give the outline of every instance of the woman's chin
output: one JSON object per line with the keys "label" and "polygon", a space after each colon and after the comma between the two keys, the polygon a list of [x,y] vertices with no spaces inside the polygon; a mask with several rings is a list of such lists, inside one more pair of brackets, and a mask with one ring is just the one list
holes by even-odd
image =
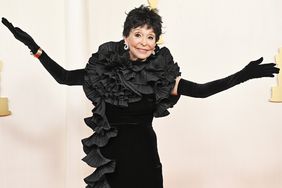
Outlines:
{"label": "woman's chin", "polygon": [[140,54],[137,54],[131,55],[130,59],[134,61],[144,61],[152,54],[148,54],[146,53],[147,54],[144,53]]}

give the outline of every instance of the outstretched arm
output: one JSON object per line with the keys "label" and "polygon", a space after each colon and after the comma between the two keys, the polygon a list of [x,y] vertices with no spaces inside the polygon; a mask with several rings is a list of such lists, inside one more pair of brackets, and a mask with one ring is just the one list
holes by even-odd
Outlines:
{"label": "outstretched arm", "polygon": [[59,65],[46,54],[35,42],[31,36],[19,28],[18,27],[14,27],[6,18],[2,18],[2,23],[13,33],[14,37],[23,43],[29,48],[36,58],[38,58],[47,71],[49,72],[58,83],[68,85],[82,85],[84,81],[84,76],[85,72],[84,69],[73,70],[71,71],[66,70]]}
{"label": "outstretched arm", "polygon": [[266,77],[274,77],[274,73],[275,74],[279,73],[279,68],[276,68],[274,63],[261,64],[263,60],[263,58],[251,62],[240,71],[225,78],[220,79],[206,83],[202,84],[195,83],[181,78],[179,76],[176,80],[176,83],[174,88],[172,91],[172,95],[182,95],[194,97],[199,98],[205,98],[230,88],[236,85],[246,81],[250,79]]}
{"label": "outstretched arm", "polygon": [[66,70],[59,65],[53,60],[43,51],[39,58],[40,61],[45,68],[53,77],[58,83],[66,85],[83,85],[84,80],[85,70],[84,69],[70,70]]}

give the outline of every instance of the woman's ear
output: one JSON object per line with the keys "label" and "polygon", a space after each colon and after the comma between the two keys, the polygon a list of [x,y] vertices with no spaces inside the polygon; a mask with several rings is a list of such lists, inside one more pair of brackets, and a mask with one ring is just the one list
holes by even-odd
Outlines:
{"label": "woman's ear", "polygon": [[124,38],[124,50],[128,50],[129,48],[128,44],[127,39],[126,37],[122,37]]}
{"label": "woman's ear", "polygon": [[123,40],[124,38],[124,43],[128,45],[128,42],[126,37],[124,35]]}

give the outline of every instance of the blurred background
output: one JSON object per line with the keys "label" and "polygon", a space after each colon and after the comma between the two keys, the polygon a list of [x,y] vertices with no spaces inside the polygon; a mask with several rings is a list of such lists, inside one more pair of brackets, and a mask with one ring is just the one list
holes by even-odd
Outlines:
{"label": "blurred background", "polygon": [[[277,80],[267,78],[249,81],[223,92],[205,99],[196,99],[183,96],[171,111],[170,116],[153,120],[158,139],[159,152],[163,166],[164,188],[282,188],[282,104],[269,102],[271,95],[271,87],[277,86]],[[1,73],[0,88],[1,97],[8,97],[11,116],[0,117],[0,188],[64,188],[86,187],[82,179],[94,170],[80,160],[84,157],[81,140],[93,133],[84,123],[83,118],[90,116],[93,107],[80,86],[69,87],[57,84],[39,62],[29,54],[29,49],[14,38],[4,25],[0,25],[0,59],[3,63],[3,69]],[[168,47],[181,69],[182,77],[197,82],[202,83],[227,76],[242,69],[249,61],[264,57],[265,62],[274,62],[274,58],[282,44],[282,0],[212,0],[200,0],[196,1],[186,0],[159,0],[159,13],[163,18],[164,46]],[[37,0],[1,0],[0,16],[4,17],[30,34],[39,45],[57,62],[66,69],[84,68],[91,54],[97,51],[99,45],[108,41],[119,41],[122,37],[123,23],[127,13],[133,8],[148,3],[144,0],[129,1],[125,0],[114,1],[90,0],[51,0],[47,1]]]}

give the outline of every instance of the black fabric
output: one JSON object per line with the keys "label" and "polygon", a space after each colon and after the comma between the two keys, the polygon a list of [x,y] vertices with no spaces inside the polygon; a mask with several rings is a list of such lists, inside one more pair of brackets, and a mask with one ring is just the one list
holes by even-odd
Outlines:
{"label": "black fabric", "polygon": [[274,73],[275,74],[279,73],[279,68],[276,68],[274,63],[260,64],[263,60],[263,58],[250,62],[245,68],[240,71],[236,73],[225,78],[220,79],[206,83],[202,84],[199,84],[188,80],[182,79],[180,79],[177,90],[178,95],[184,95],[199,98],[203,98],[208,97],[219,92],[223,91],[243,82],[247,81],[247,80],[255,78],[270,77],[274,77]]}
{"label": "black fabric", "polygon": [[33,54],[35,54],[39,48],[39,47],[35,42],[31,36],[24,31],[18,27],[14,27],[7,19],[2,17],[2,22],[12,33],[16,39],[20,41],[24,44],[30,49]]}
{"label": "black fabric", "polygon": [[66,70],[59,65],[53,60],[43,51],[42,55],[39,58],[40,61],[45,68],[53,77],[58,83],[68,85],[83,85],[84,81],[85,71],[84,69],[71,70],[71,71]]}
{"label": "black fabric", "polygon": [[[129,60],[129,53],[123,49],[124,41],[118,42],[110,42],[103,44],[99,47],[98,52],[93,54],[86,67],[85,80],[83,87],[87,97],[92,101],[95,106],[92,117],[85,118],[85,122],[95,133],[89,137],[82,140],[86,156],[83,160],[89,165],[97,168],[92,174],[85,178],[88,188],[109,188],[113,186],[128,188],[142,186],[148,188],[162,188],[161,168],[158,162],[152,165],[143,157],[130,152],[125,152],[116,155],[112,153],[105,152],[104,148],[107,148],[112,141],[116,150],[122,150],[122,145],[113,141],[121,139],[120,143],[131,138],[142,137],[142,131],[133,131],[127,134],[121,133],[121,138],[119,133],[121,126],[116,126],[117,124],[136,126],[137,130],[140,125],[150,128],[152,117],[162,117],[169,114],[167,109],[172,107],[178,100],[180,96],[171,96],[170,94],[175,84],[175,78],[180,75],[179,69],[178,65],[174,62],[169,50],[165,47],[158,50],[155,55],[151,55],[147,60],[143,62],[137,61],[133,62]],[[152,135],[153,133],[151,129],[146,128],[146,134],[152,136],[145,136],[151,144],[147,145],[137,141],[132,142],[130,147],[135,147],[152,159],[157,157],[156,146]],[[136,104],[142,105],[135,108],[140,109],[143,105],[142,101],[145,96],[151,96],[150,104],[153,104],[153,108],[149,108],[150,105],[146,105],[145,111],[150,114],[138,112],[135,116],[130,113],[135,111],[129,106]],[[121,161],[120,156],[127,156],[129,164]],[[107,110],[115,110],[113,106],[115,106],[120,110],[113,112]],[[138,173],[141,167],[145,167],[143,171]],[[121,174],[118,167],[124,169]],[[137,181],[133,187],[132,180]],[[140,163],[144,165],[138,167],[137,163]],[[137,172],[131,172],[135,168]],[[152,168],[156,169],[152,174]],[[108,151],[114,151],[114,149],[109,149]],[[152,152],[146,152],[151,149]],[[134,163],[136,167],[132,167]],[[148,176],[153,178],[147,178]]]}
{"label": "black fabric", "polygon": [[39,59],[42,64],[58,83],[69,85],[83,85],[87,97],[92,101],[95,106],[92,117],[85,118],[85,123],[95,132],[91,136],[82,140],[84,150],[87,155],[82,159],[89,165],[96,168],[95,172],[84,179],[88,188],[117,188],[121,187],[128,188],[134,187],[139,188],[163,188],[162,175],[162,166],[158,156],[156,135],[152,127],[153,116],[157,117],[161,117],[169,114],[167,108],[172,107],[178,100],[180,96],[171,96],[170,93],[175,83],[175,78],[180,75],[179,68],[174,62],[167,48],[160,49],[155,56],[150,57],[147,62],[132,62],[128,60],[128,54],[124,52],[121,45],[124,42],[111,42],[100,46],[98,53],[93,54],[88,63],[85,69],[80,69],[71,71],[67,71],[50,58],[44,51]]}
{"label": "black fabric", "polygon": [[162,175],[162,166],[159,158],[157,146],[157,139],[152,126],[153,112],[155,107],[152,94],[144,97],[140,101],[128,104],[128,107],[121,107],[107,103],[106,104],[106,115],[111,126],[118,130],[117,136],[110,139],[107,145],[101,148],[101,152],[103,156],[116,162],[116,167],[113,173],[104,174],[111,188],[121,188],[119,187],[128,188],[163,188]]}
{"label": "black fabric", "polygon": [[[73,85],[82,85],[86,95],[92,102],[95,106],[92,117],[85,118],[85,122],[94,132],[91,136],[82,140],[83,148],[86,154],[83,160],[89,165],[97,169],[85,179],[88,188],[162,188],[162,168],[157,149],[157,141],[155,133],[152,127],[152,121],[153,117],[162,117],[169,114],[167,109],[172,107],[178,100],[181,94],[196,97],[206,97],[231,87],[252,78],[267,77],[273,77],[273,73],[278,73],[280,69],[274,68],[274,64],[259,65],[263,59],[252,62],[241,71],[226,78],[203,84],[198,84],[182,79],[179,81],[177,96],[171,96],[171,91],[175,84],[175,78],[180,76],[179,67],[174,61],[168,49],[164,47],[160,49],[157,47],[156,54],[151,56],[144,62],[133,62],[129,60],[129,54],[123,48],[124,41],[118,42],[110,42],[100,45],[98,52],[93,54],[85,68],[72,71],[65,70],[54,61],[44,52],[39,59],[48,72],[54,77],[56,81],[62,84]],[[2,18],[3,24],[12,32],[16,39],[27,45],[33,53],[36,53],[39,47],[30,36],[19,28],[15,27],[6,19]]]}
{"label": "black fabric", "polygon": [[113,158],[116,162],[116,167],[115,172],[107,174],[105,176],[111,188],[133,188],[163,188],[162,173],[162,166],[159,157],[157,147],[157,139],[154,131],[152,125],[148,123],[149,124],[138,124],[134,125],[130,124],[126,124],[114,125],[118,131],[117,137],[112,138],[109,142],[105,147],[101,148],[101,152],[108,158]]}
{"label": "black fabric", "polygon": [[[76,70],[68,71],[64,69],[54,61],[43,51],[43,52],[39,58],[39,59],[48,72],[52,75],[57,82],[61,84],[72,85],[83,85],[84,81],[84,77],[85,73],[84,69],[80,69]],[[39,48],[39,47],[30,35],[18,27],[14,27],[6,18],[2,18],[2,23],[11,31],[15,38],[24,44],[30,49],[33,54],[35,54]]]}

